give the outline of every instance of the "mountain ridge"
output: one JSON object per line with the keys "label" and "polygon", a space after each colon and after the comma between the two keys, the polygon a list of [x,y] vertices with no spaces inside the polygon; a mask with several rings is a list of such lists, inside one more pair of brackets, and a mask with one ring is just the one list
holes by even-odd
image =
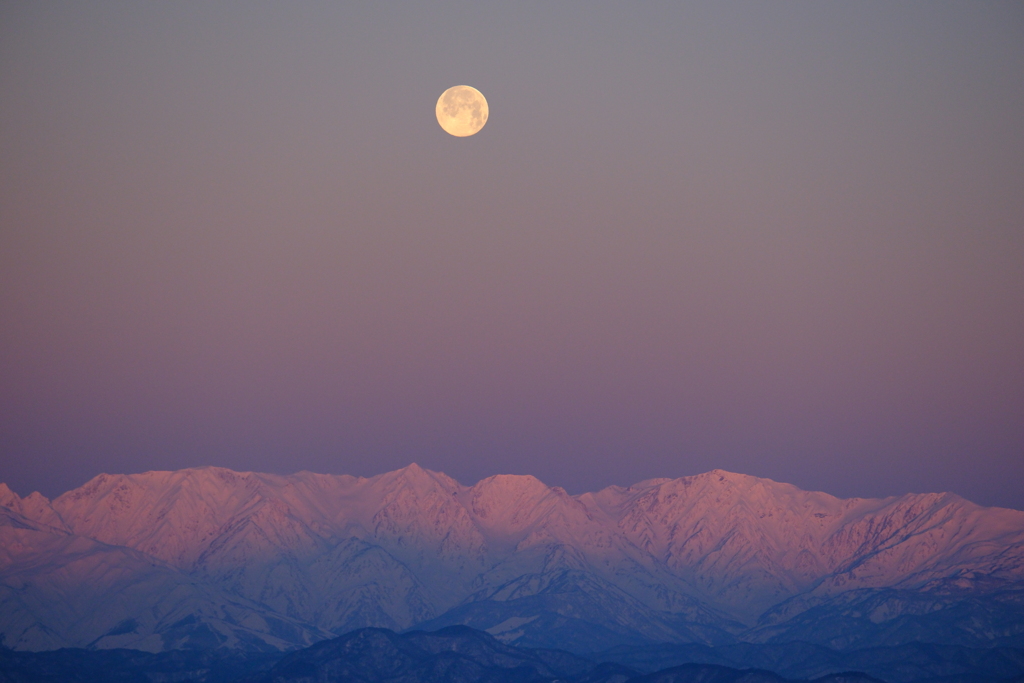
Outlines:
{"label": "mountain ridge", "polygon": [[[41,649],[57,645],[132,646],[154,649],[188,646],[190,636],[170,636],[171,623],[146,625],[126,607],[115,622],[98,614],[92,641],[47,619],[46,605],[59,612],[60,585],[29,586],[19,563],[36,552],[45,576],[72,577],[76,560],[55,539],[66,535],[98,557],[147,558],[167,576],[142,603],[157,604],[190,589],[195,595],[168,612],[196,615],[196,639],[226,647],[299,647],[326,636],[369,625],[397,629],[467,623],[527,646],[612,647],[633,637],[648,642],[772,642],[819,632],[826,646],[867,646],[884,637],[900,642],[937,638],[965,645],[1024,643],[1024,639],[1024,573],[1024,511],[980,507],[954,494],[908,494],[881,499],[842,499],[775,481],[718,470],[679,479],[657,479],[572,496],[529,475],[493,475],[470,486],[414,465],[372,477],[318,474],[272,475],[213,467],[124,475],[102,474],[51,501],[37,493],[22,498],[0,483],[0,606],[11,605],[0,616],[0,631],[15,648]],[[146,561],[124,560],[124,571],[106,573],[110,582],[136,583]],[[233,625],[217,608],[217,601],[240,606]],[[137,631],[116,632],[134,618]]]}

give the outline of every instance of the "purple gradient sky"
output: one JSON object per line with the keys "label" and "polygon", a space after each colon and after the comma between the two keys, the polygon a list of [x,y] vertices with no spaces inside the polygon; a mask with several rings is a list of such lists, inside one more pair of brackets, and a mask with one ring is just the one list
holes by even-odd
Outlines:
{"label": "purple gradient sky", "polygon": [[[854,497],[949,489],[984,504],[1024,508],[1024,8],[1021,2],[551,3],[263,3],[33,2],[0,4],[0,478],[20,493],[59,494],[97,474],[205,465],[284,473],[301,469],[370,475],[415,462],[468,483],[498,472],[529,473],[574,492],[724,468]],[[451,138],[434,121],[434,103],[443,89],[462,82],[479,88],[492,105],[487,127],[472,139]]]}

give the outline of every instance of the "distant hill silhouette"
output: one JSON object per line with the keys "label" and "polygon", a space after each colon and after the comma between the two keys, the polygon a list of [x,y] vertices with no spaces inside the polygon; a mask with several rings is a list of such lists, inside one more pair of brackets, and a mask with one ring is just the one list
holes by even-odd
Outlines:
{"label": "distant hill silhouette", "polygon": [[[600,662],[561,650],[510,647],[483,631],[457,626],[433,632],[414,631],[402,633],[376,628],[361,629],[290,653],[260,653],[231,650],[179,650],[155,654],[131,650],[97,650],[67,649],[43,652],[26,652],[0,648],[0,683],[178,683],[192,681],[207,683],[550,683],[788,683],[798,681],[822,683],[935,683],[942,681],[961,683],[1003,683],[1024,677],[1024,651],[1006,651],[986,662],[986,651],[959,652],[959,657],[933,657],[930,671],[919,656],[914,668],[900,667],[897,651],[875,651],[862,653],[889,662],[885,678],[837,668],[817,677],[786,677],[762,667],[691,663],[650,670],[665,653],[653,653],[643,670],[615,662]],[[779,656],[779,652],[751,645],[751,657]],[[619,657],[643,662],[644,650],[619,652]],[[1009,661],[1015,655],[1019,664]]]}
{"label": "distant hill silhouette", "polygon": [[[690,664],[647,675],[616,663],[595,663],[563,651],[516,648],[502,643],[489,634],[466,627],[451,627],[435,632],[417,631],[401,634],[386,629],[366,628],[284,655],[242,653],[235,651],[182,651],[154,654],[123,650],[104,651],[64,650],[41,653],[0,651],[0,683],[124,683],[139,681],[201,681],[205,683],[488,683],[641,683],[784,683],[788,680],[766,671],[734,669],[715,665]],[[836,683],[872,683],[872,678],[852,673]]]}

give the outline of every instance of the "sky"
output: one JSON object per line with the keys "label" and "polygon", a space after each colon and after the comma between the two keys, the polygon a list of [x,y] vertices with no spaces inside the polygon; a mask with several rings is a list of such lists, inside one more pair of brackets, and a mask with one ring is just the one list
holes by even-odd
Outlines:
{"label": "sky", "polygon": [[[59,495],[98,474],[213,465],[246,471],[378,474],[415,462],[469,484],[496,473],[528,473],[572,493],[722,468],[851,498],[950,490],[978,503],[1024,509],[1024,4],[1018,2],[504,2],[64,2],[11,0],[0,5],[0,478],[21,494]],[[458,83],[474,86],[488,98],[491,118],[475,137],[449,137],[433,117],[438,96]]]}

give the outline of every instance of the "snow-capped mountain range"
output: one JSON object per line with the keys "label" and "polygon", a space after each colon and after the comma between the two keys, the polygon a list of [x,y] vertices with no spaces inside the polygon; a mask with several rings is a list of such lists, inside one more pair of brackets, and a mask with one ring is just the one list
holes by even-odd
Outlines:
{"label": "snow-capped mountain range", "polygon": [[622,644],[810,641],[838,648],[920,641],[973,645],[1024,645],[1024,511],[980,507],[952,494],[912,494],[884,499],[841,499],[769,480],[717,470],[688,478],[651,480],[574,496],[529,476],[497,475],[467,487],[440,473],[412,466],[370,478],[302,472],[288,476],[236,472],[214,467],[130,475],[103,475],[51,501],[36,492],[22,499],[0,483],[0,633],[6,646],[21,649],[128,647],[153,651],[185,647],[294,648],[368,625],[400,629],[463,624],[486,630],[508,643],[591,652]]}

